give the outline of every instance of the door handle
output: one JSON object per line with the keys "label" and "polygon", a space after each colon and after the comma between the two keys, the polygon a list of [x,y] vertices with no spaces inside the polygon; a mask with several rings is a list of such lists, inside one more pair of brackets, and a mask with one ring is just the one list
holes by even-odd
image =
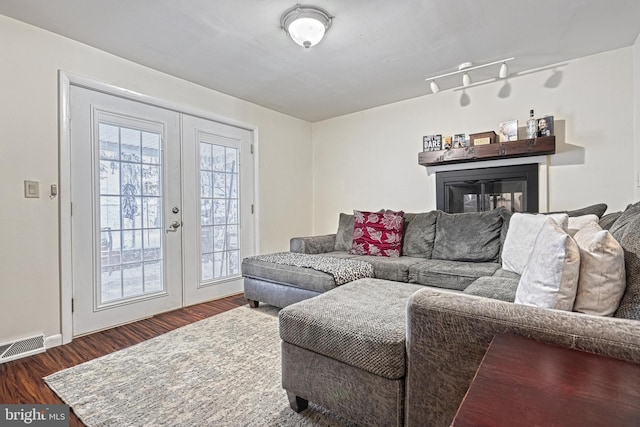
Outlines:
{"label": "door handle", "polygon": [[169,232],[176,232],[178,228],[182,226],[182,222],[177,220],[174,220],[169,226],[168,230],[167,228],[166,230],[167,234]]}

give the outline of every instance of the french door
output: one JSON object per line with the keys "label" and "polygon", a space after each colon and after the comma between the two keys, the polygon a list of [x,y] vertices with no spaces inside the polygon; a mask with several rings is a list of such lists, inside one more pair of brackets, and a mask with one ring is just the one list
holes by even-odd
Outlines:
{"label": "french door", "polygon": [[189,305],[231,294],[243,289],[240,267],[241,259],[250,254],[254,245],[254,224],[252,216],[252,197],[239,197],[243,194],[253,194],[253,167],[244,163],[251,163],[251,133],[246,130],[186,115],[183,118],[184,169],[192,173],[184,173],[184,205],[196,207],[185,212],[185,222],[190,226],[184,228],[184,259],[196,261],[185,264],[185,304]]}
{"label": "french door", "polygon": [[169,310],[243,291],[239,267],[242,257],[250,255],[254,247],[253,220],[250,207],[253,200],[253,163],[250,157],[251,135],[249,131],[193,117],[174,111],[71,85],[70,93],[71,129],[71,194],[72,208],[71,231],[73,297],[73,335],[79,335],[125,323]]}

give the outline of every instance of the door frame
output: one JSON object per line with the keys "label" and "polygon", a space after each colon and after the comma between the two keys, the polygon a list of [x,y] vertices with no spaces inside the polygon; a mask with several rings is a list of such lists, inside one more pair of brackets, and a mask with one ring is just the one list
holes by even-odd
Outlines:
{"label": "door frame", "polygon": [[253,197],[254,201],[253,229],[254,233],[254,252],[259,253],[259,224],[260,204],[258,178],[259,174],[259,132],[257,126],[223,117],[211,112],[198,109],[189,106],[158,98],[61,70],[58,70],[58,87],[59,103],[58,108],[59,138],[59,233],[60,309],[62,344],[67,344],[73,340],[72,305],[73,292],[71,224],[71,150],[70,111],[70,87],[73,85],[146,104],[244,129],[250,131],[253,147],[254,189]]}

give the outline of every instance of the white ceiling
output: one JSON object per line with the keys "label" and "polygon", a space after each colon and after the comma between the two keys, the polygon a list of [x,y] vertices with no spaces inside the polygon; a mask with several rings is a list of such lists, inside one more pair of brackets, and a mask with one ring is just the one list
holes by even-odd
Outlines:
{"label": "white ceiling", "polygon": [[[332,27],[319,45],[307,50],[293,43],[278,26],[281,14],[295,4],[295,0],[0,0],[0,13],[76,40],[135,62],[286,114],[313,122],[431,93],[425,78],[455,70],[460,63],[470,61],[479,64],[514,56],[515,60],[509,63],[512,74],[633,44],[640,32],[640,0],[311,0],[302,3],[322,7],[335,16]],[[458,76],[441,82],[442,89],[460,85]],[[475,81],[497,75],[497,66],[490,75],[477,72],[472,75]]]}

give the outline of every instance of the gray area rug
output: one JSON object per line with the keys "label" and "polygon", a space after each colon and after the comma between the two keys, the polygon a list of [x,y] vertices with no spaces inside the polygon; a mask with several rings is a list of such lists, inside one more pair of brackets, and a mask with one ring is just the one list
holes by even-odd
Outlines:
{"label": "gray area rug", "polygon": [[354,426],[347,421],[311,403],[307,410],[297,413],[290,409],[286,393],[281,386],[280,345],[277,310],[269,305],[255,309],[240,307],[178,329],[141,343],[45,377],[45,381],[87,426],[301,426]]}

